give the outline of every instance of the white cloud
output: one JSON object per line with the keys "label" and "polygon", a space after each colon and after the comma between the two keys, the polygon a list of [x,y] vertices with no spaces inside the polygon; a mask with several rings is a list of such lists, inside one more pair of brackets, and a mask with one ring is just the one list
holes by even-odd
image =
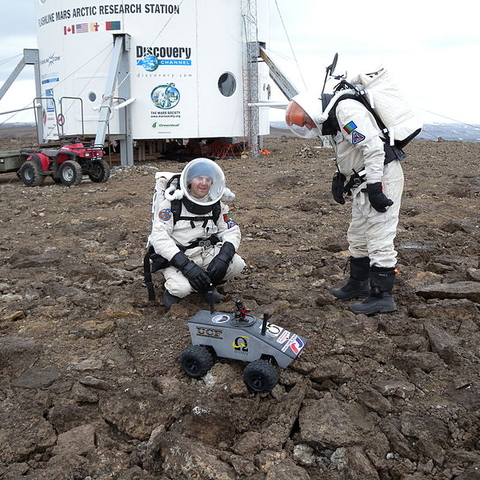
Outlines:
{"label": "white cloud", "polygon": [[[16,80],[0,102],[0,111],[5,114],[0,116],[0,123],[17,122],[34,122],[33,102],[36,95],[34,82],[29,79],[25,80]],[[27,109],[17,113],[5,113],[19,109]]]}
{"label": "white cloud", "polygon": [[[381,64],[388,68],[410,102],[418,111],[424,122],[447,122],[451,119],[465,123],[480,124],[480,97],[472,92],[472,83],[480,79],[480,31],[477,24],[480,12],[480,5],[466,0],[441,5],[437,2],[408,0],[395,4],[388,4],[379,0],[366,0],[360,3],[348,4],[337,7],[332,4],[327,8],[324,3],[313,0],[272,0],[270,40],[269,48],[273,57],[287,77],[301,90],[308,89],[320,93],[325,75],[325,67],[330,64],[335,52],[340,53],[336,73],[348,73],[348,77]],[[285,99],[278,89],[274,89],[273,99]],[[279,120],[280,113],[274,111],[271,116]],[[283,17],[278,15],[277,4]]]}
{"label": "white cloud", "polygon": [[[441,4],[427,0],[405,0],[399,4],[380,0],[366,0],[362,2],[338,4],[311,0],[270,0],[270,39],[268,47],[272,56],[286,75],[300,89],[321,90],[326,67],[331,61],[335,52],[339,53],[337,72],[352,75],[357,71],[382,63],[389,68],[410,102],[420,111],[425,121],[447,121],[451,119],[466,123],[480,124],[480,98],[476,91],[480,72],[480,30],[477,25],[480,14],[480,3],[464,0]],[[15,0],[14,2],[0,1],[0,15],[2,19],[2,51],[0,61],[0,81],[6,79],[19,60],[24,48],[37,48],[34,0]],[[286,100],[275,87],[272,96],[277,100]],[[21,78],[34,78],[27,66]],[[4,109],[5,97],[0,103],[0,112]],[[283,115],[276,112],[272,116]]]}

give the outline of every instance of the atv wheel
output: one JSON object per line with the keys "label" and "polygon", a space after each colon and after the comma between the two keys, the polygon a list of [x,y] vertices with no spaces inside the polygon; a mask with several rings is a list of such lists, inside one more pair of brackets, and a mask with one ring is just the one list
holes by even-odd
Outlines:
{"label": "atv wheel", "polygon": [[82,169],[79,163],[73,160],[69,160],[62,163],[59,169],[59,177],[61,181],[64,185],[69,186],[77,185],[81,182],[82,178]]}
{"label": "atv wheel", "polygon": [[22,166],[19,172],[19,175],[23,183],[27,186],[39,186],[43,184],[45,179],[45,176],[41,174],[41,170],[39,166],[36,162],[32,161],[26,161]]}
{"label": "atv wheel", "polygon": [[262,393],[271,391],[274,388],[278,381],[278,374],[273,364],[265,360],[256,360],[247,365],[247,366],[244,370],[244,380],[248,388],[254,392]]}
{"label": "atv wheel", "polygon": [[180,356],[180,363],[185,373],[191,377],[196,378],[204,376],[210,369],[213,365],[213,359],[211,353],[204,347],[196,345],[188,347]]}
{"label": "atv wheel", "polygon": [[93,163],[88,174],[89,177],[92,182],[100,183],[104,183],[109,179],[110,175],[110,168],[107,162],[101,159],[94,162]]}

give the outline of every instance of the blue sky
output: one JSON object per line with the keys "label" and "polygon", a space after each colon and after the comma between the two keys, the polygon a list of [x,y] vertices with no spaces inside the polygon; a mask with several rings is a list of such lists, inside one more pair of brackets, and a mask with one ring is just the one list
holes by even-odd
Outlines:
{"label": "blue sky", "polygon": [[[480,124],[480,96],[477,85],[480,78],[480,29],[477,22],[480,17],[480,3],[469,0],[458,0],[443,5],[429,0],[406,0],[396,3],[377,0],[366,0],[362,2],[341,4],[316,0],[270,0],[270,39],[268,47],[272,56],[289,79],[301,90],[310,90],[320,93],[325,73],[325,67],[330,64],[334,54],[338,51],[339,57],[336,73],[347,73],[348,78],[358,72],[382,65],[388,68],[409,101],[426,123],[456,121],[469,124]],[[12,2],[2,1],[0,7],[2,21],[0,65],[0,83],[5,80],[18,62],[24,48],[36,48],[34,0],[16,0]],[[0,112],[26,106],[35,95],[32,80],[32,72],[27,70],[12,91],[0,102]],[[274,87],[273,100],[284,100],[282,94]],[[275,118],[283,115],[278,111],[270,115]],[[0,122],[5,121],[6,115],[1,115]],[[327,89],[334,86],[334,82],[327,85]],[[22,121],[20,115],[13,121]]]}

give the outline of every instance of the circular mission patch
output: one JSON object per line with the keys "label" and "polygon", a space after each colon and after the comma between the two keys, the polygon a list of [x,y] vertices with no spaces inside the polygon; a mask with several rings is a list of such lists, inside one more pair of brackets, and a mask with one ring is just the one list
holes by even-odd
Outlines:
{"label": "circular mission patch", "polygon": [[158,218],[163,221],[169,221],[172,216],[172,211],[169,209],[161,209],[158,214]]}

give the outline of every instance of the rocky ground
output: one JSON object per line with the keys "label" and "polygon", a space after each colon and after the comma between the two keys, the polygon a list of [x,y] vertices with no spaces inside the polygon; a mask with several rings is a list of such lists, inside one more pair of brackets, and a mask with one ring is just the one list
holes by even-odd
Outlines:
{"label": "rocky ground", "polygon": [[[218,160],[236,197],[230,208],[244,235],[240,252],[248,265],[241,277],[223,286],[224,300],[216,310],[233,313],[237,298],[257,317],[269,310],[273,322],[309,339],[302,355],[286,369],[279,369],[279,383],[271,393],[251,394],[243,382],[243,363],[218,359],[209,373],[199,380],[185,376],[177,360],[190,341],[186,321],[201,309],[209,309],[202,297],[194,295],[166,312],[162,305],[149,303],[143,281],[142,261],[150,225],[150,206],[155,170],[181,171],[184,163],[159,159],[140,163],[129,169],[112,165],[112,176],[106,184],[96,184],[85,178],[79,186],[67,188],[48,179],[42,187],[27,188],[12,174],[0,174],[0,293],[0,478],[7,480],[151,480],[155,479],[346,480],[478,480],[480,476],[480,262],[480,143],[417,141],[408,146],[404,164],[406,186],[397,241],[399,259],[396,289],[397,312],[369,317],[350,313],[349,304],[335,302],[328,289],[343,283],[348,255],[345,237],[350,208],[331,202],[330,182],[334,169],[331,150],[316,142],[284,137],[267,137],[263,145],[271,154],[255,158]],[[0,150],[16,148],[12,141],[2,140]],[[161,275],[156,274],[157,291],[161,292]]]}

